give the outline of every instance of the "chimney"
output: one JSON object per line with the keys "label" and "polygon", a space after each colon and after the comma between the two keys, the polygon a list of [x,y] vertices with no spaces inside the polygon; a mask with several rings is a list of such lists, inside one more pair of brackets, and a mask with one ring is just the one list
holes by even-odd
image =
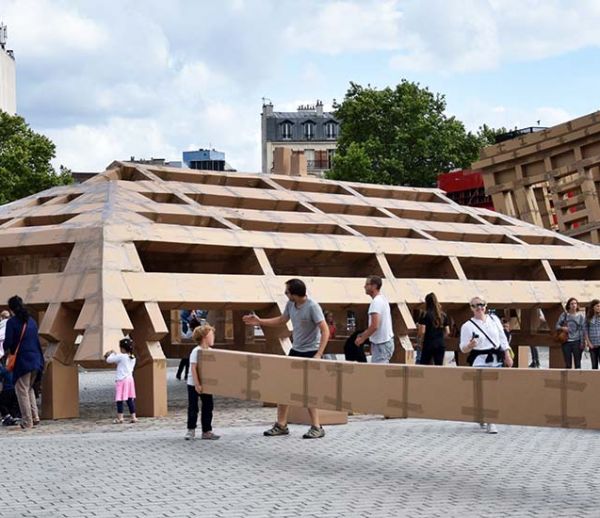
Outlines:
{"label": "chimney", "polygon": [[269,100],[268,104],[263,103],[263,116],[272,116],[273,114],[273,105]]}
{"label": "chimney", "polygon": [[317,116],[322,116],[323,114],[323,104],[321,100],[317,100],[316,105],[316,112]]}

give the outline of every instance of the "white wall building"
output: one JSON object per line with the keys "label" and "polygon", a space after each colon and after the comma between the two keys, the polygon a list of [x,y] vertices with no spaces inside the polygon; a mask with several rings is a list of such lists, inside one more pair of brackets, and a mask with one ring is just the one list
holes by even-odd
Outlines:
{"label": "white wall building", "polygon": [[12,115],[16,114],[16,66],[13,51],[6,48],[7,33],[7,29],[5,25],[0,22],[0,109]]}

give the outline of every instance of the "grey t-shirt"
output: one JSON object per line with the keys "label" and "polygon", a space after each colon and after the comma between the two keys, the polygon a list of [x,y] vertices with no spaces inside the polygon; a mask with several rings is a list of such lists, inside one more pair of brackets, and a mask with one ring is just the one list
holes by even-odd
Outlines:
{"label": "grey t-shirt", "polygon": [[294,301],[288,301],[284,311],[284,315],[289,317],[293,326],[293,349],[301,352],[314,351],[318,350],[321,337],[321,333],[318,324],[324,320],[324,315],[320,306],[309,298],[305,303],[296,308]]}

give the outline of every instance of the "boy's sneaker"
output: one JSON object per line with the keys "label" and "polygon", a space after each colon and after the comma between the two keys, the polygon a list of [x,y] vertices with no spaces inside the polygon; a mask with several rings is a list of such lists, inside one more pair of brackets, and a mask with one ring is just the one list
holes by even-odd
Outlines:
{"label": "boy's sneaker", "polygon": [[194,440],[195,438],[195,430],[193,429],[189,429],[186,434],[184,438],[186,439],[184,440]]}
{"label": "boy's sneaker", "polygon": [[217,440],[221,437],[219,435],[215,434],[211,431],[209,432],[203,432],[201,438],[201,439],[206,440]]}
{"label": "boy's sneaker", "polygon": [[319,427],[311,426],[308,432],[303,435],[304,440],[305,439],[310,439],[321,438],[325,436],[325,432],[323,428],[324,427]]}
{"label": "boy's sneaker", "polygon": [[492,423],[488,423],[486,432],[489,434],[497,434],[498,432],[496,425]]}
{"label": "boy's sneaker", "polygon": [[287,425],[283,426],[283,427],[278,424],[280,423],[275,423],[270,429],[264,432],[264,436],[276,436],[287,435],[289,434],[289,430]]}

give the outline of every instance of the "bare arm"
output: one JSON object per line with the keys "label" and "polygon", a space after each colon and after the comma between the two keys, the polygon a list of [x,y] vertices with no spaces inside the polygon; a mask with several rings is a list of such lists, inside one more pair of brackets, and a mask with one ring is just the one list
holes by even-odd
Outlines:
{"label": "bare arm", "polygon": [[449,337],[450,335],[450,328],[449,326],[445,326],[444,329],[444,337]]}
{"label": "bare arm", "polygon": [[321,359],[329,340],[329,334],[330,336],[329,327],[324,319],[319,324],[319,328],[321,332],[321,337],[318,351],[317,352],[314,357],[316,359]]}
{"label": "bare arm", "polygon": [[247,325],[257,325],[269,327],[275,327],[281,325],[283,325],[289,321],[289,316],[281,315],[276,317],[268,318],[261,318],[254,314],[250,314],[242,317],[243,322]]}
{"label": "bare arm", "polygon": [[201,393],[201,389],[202,389],[200,380],[197,367],[198,367],[198,363],[191,363],[190,367],[192,374],[193,379],[195,388],[197,393]]}
{"label": "bare arm", "polygon": [[381,318],[380,314],[376,313],[371,313],[371,323],[367,329],[363,332],[356,338],[355,343],[358,346],[362,345],[366,340],[376,332],[379,326]]}

